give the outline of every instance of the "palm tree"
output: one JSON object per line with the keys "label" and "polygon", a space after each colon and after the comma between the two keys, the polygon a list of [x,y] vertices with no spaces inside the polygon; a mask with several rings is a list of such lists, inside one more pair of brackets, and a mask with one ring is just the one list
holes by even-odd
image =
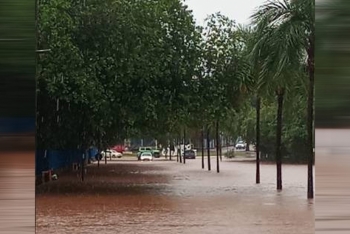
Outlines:
{"label": "palm tree", "polygon": [[[266,80],[262,83],[272,82],[276,87],[276,93],[278,101],[277,132],[276,147],[277,169],[278,177],[282,175],[280,166],[281,152],[280,148],[282,125],[282,107],[284,94],[288,86],[284,85],[291,76],[285,73],[291,71],[290,68],[300,68],[305,62],[309,79],[308,86],[307,116],[308,148],[308,198],[313,198],[313,156],[313,141],[314,85],[314,46],[315,42],[314,29],[314,12],[315,4],[313,0],[283,0],[279,1],[275,0],[271,0],[259,8],[252,16],[252,23],[256,28],[259,40],[257,42],[254,49],[255,56],[262,50],[269,52],[263,65],[265,72],[273,74],[271,79]],[[282,190],[281,177],[277,179],[277,188]]]}

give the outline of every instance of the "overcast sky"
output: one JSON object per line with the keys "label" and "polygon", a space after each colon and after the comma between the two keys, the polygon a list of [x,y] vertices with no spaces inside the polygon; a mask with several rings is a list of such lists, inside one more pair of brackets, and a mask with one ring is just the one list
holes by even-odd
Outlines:
{"label": "overcast sky", "polygon": [[199,25],[203,25],[205,18],[209,15],[213,13],[220,12],[240,24],[248,24],[250,15],[253,13],[256,8],[266,2],[266,0],[185,0],[185,4],[188,5],[191,10],[193,10],[193,14],[196,20]]}

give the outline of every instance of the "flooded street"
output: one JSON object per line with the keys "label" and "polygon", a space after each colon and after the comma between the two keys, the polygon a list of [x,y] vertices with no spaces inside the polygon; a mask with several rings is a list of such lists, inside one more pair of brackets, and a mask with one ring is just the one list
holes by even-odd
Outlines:
{"label": "flooded street", "polygon": [[314,204],[306,199],[306,186],[307,170],[306,165],[297,166],[291,165],[283,165],[283,192],[277,192],[275,186],[276,165],[261,165],[261,185],[255,185],[255,164],[247,162],[233,162],[225,159],[221,164],[221,172],[217,175],[215,159],[212,157],[212,171],[201,170],[201,159],[187,160],[185,165],[176,162],[162,161],[147,162],[127,161],[110,162],[106,165],[102,164],[99,169],[95,164],[88,167],[88,172],[85,183],[80,182],[77,173],[72,173],[68,175],[61,175],[59,180],[38,187],[36,199],[36,219],[37,233],[60,233],[88,234],[92,233],[119,234],[129,233],[148,234],[230,234],[234,233],[265,234],[314,234]]}
{"label": "flooded street", "polygon": [[13,234],[11,233],[20,234],[25,234],[34,233],[35,229],[35,189],[34,185],[35,181],[35,167],[34,152],[11,152],[1,151],[0,156],[3,159],[7,159],[0,162],[0,205],[1,209],[0,216],[0,233]]}
{"label": "flooded street", "polygon": [[316,169],[316,179],[316,195],[317,207],[315,211],[315,221],[316,233],[329,234],[341,234],[350,232],[350,179],[349,181],[350,172],[349,168],[350,162],[349,156],[350,152],[349,142],[350,134],[350,129],[316,129]]}

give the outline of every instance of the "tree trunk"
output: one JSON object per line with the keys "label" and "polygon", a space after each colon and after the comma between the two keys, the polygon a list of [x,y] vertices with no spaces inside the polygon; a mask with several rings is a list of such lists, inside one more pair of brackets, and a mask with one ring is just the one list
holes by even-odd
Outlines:
{"label": "tree trunk", "polygon": [[260,150],[260,108],[261,100],[259,96],[256,101],[256,183],[259,184],[260,182],[260,154],[259,156]]}
{"label": "tree trunk", "polygon": [[217,119],[216,124],[216,152],[217,156],[216,154],[217,158],[216,156],[217,166],[217,173],[221,172],[220,171],[219,160],[219,122]]}
{"label": "tree trunk", "polygon": [[186,164],[185,151],[186,137],[186,131],[184,127],[183,138],[183,144],[184,148],[183,153],[183,163]]}
{"label": "tree trunk", "polygon": [[169,138],[168,142],[169,150],[169,160],[172,161],[172,144]]}
{"label": "tree trunk", "polygon": [[225,138],[226,143],[225,141],[226,145],[226,152],[230,151],[229,150],[230,142],[229,143],[230,139],[227,135]]}
{"label": "tree trunk", "polygon": [[[179,145],[179,162],[182,163],[182,159],[181,150],[181,145]],[[179,144],[181,144],[181,133],[179,139]]]}
{"label": "tree trunk", "polygon": [[105,164],[107,164],[107,150],[105,148],[104,152],[105,160]]}
{"label": "tree trunk", "polygon": [[308,101],[307,110],[307,134],[308,140],[307,138],[308,154],[308,179],[307,192],[307,196],[310,200],[314,198],[313,177],[314,152],[313,140],[314,134],[314,129],[313,125],[314,117],[314,37],[310,38],[310,47],[308,51],[308,67],[309,77],[308,92],[308,96],[307,103]]}
{"label": "tree trunk", "polygon": [[277,115],[277,119],[276,138],[276,156],[277,176],[277,190],[282,190],[282,156],[281,152],[282,128],[282,118],[283,106],[284,90],[281,88],[279,88],[276,93],[277,95],[278,102]]}
{"label": "tree trunk", "polygon": [[98,150],[97,155],[97,160],[98,164],[97,165],[99,169],[100,165],[100,157],[101,143],[101,135],[99,132],[98,142],[97,146]]}
{"label": "tree trunk", "polygon": [[[178,163],[179,161],[179,153],[178,144],[178,140],[177,137],[175,141],[176,149],[177,149],[176,152],[176,157]],[[175,146],[174,147],[175,149]]]}
{"label": "tree trunk", "polygon": [[220,137],[219,140],[219,144],[220,158],[221,163],[222,161],[222,137]]}
{"label": "tree trunk", "polygon": [[201,134],[201,144],[202,158],[201,156],[202,162],[202,169],[206,168],[205,167],[204,160],[204,139],[205,141],[204,136],[204,131],[205,131],[204,127],[202,127]]}
{"label": "tree trunk", "polygon": [[210,154],[210,129],[208,125],[207,130],[207,153],[208,167],[208,171],[211,171],[211,167]]}
{"label": "tree trunk", "polygon": [[85,170],[85,153],[83,153],[82,156],[81,171],[81,179],[83,183],[85,179],[85,172],[84,174]]}

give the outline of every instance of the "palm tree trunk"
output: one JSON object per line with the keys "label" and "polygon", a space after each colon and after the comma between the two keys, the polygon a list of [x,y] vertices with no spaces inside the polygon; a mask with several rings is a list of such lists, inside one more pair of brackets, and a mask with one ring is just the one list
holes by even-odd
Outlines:
{"label": "palm tree trunk", "polygon": [[314,198],[313,179],[313,175],[314,153],[314,148],[313,144],[314,130],[313,126],[314,116],[314,45],[314,41],[312,37],[310,40],[310,47],[308,51],[308,69],[309,75],[308,94],[308,98],[307,103],[308,101],[307,110],[307,134],[308,156],[308,179],[307,192],[307,196],[310,200]]}
{"label": "palm tree trunk", "polygon": [[277,175],[277,190],[282,190],[282,154],[281,150],[282,130],[282,114],[283,108],[284,90],[281,88],[279,88],[276,93],[277,93],[278,104],[277,113],[277,119],[276,138],[276,155]]}
{"label": "palm tree trunk", "polygon": [[256,183],[259,184],[260,182],[260,159],[259,155],[260,151],[260,108],[261,100],[259,96],[256,101]]}
{"label": "palm tree trunk", "polygon": [[205,167],[204,162],[204,126],[201,131],[201,143],[202,155],[202,159],[201,157],[202,161],[202,169],[206,168]]}
{"label": "palm tree trunk", "polygon": [[208,125],[207,127],[207,140],[206,138],[207,142],[206,140],[207,144],[207,155],[208,167],[208,171],[211,171],[211,167],[210,154],[210,129]]}
{"label": "palm tree trunk", "polygon": [[221,172],[220,171],[219,160],[219,122],[217,119],[216,124],[216,152],[217,156],[216,154],[217,158],[216,156],[217,168],[217,173]]}

